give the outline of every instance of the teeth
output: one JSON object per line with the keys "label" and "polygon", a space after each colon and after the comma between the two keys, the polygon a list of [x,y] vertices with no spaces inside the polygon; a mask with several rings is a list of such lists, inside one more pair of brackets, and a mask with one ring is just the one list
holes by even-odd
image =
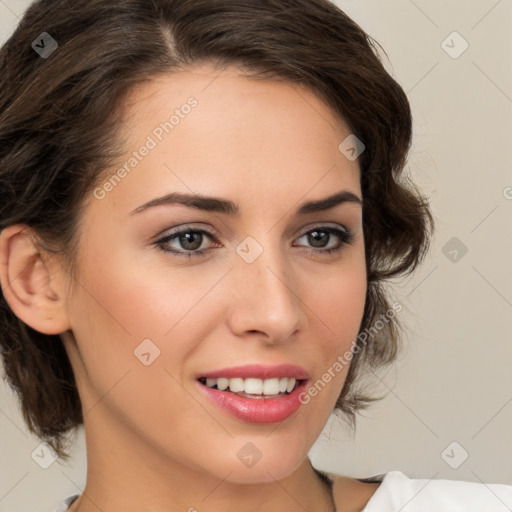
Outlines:
{"label": "teeth", "polygon": [[[211,379],[217,381],[217,385],[219,390],[224,390],[228,388],[229,386],[229,379],[224,378],[221,378],[217,379]],[[214,382],[213,385],[215,384]]]}
{"label": "teeth", "polygon": [[[213,387],[217,382],[217,380],[222,380],[220,379],[210,378],[206,378],[206,383],[208,387]],[[220,388],[220,383],[219,385],[219,390]]]}
{"label": "teeth", "polygon": [[236,393],[244,393],[258,395],[266,395],[270,396],[285,392],[290,393],[295,387],[297,382],[295,378],[290,378],[285,377],[281,378],[273,378],[264,380],[255,378],[248,378],[244,379],[240,378],[206,378],[206,386],[214,388],[216,385],[219,390],[225,390],[229,388],[230,391]]}
{"label": "teeth", "polygon": [[265,395],[274,395],[280,392],[279,386],[280,382],[280,378],[273,378],[271,379],[262,380],[258,379],[253,379],[256,381],[261,382],[261,393]]}

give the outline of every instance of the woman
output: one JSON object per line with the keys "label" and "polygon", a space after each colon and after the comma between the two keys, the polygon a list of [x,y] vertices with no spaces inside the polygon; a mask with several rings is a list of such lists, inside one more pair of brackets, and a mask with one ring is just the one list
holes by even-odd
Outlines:
{"label": "woman", "polygon": [[402,175],[411,139],[411,112],[404,92],[382,67],[368,35],[328,0],[58,0],[34,3],[0,53],[2,68],[0,102],[0,220],[1,344],[6,377],[18,394],[27,426],[66,461],[66,434],[84,425],[87,449],[87,485],[81,493],[68,496],[55,510],[75,512],[146,510],[366,511],[418,510],[503,510],[493,491],[512,500],[512,486],[444,481],[411,480],[399,471],[362,479],[324,473],[313,467],[307,455],[334,410],[354,427],[357,412],[376,399],[361,389],[360,377],[395,360],[398,350],[398,304],[391,304],[382,287],[386,279],[414,271],[427,250],[433,223],[427,202]]}

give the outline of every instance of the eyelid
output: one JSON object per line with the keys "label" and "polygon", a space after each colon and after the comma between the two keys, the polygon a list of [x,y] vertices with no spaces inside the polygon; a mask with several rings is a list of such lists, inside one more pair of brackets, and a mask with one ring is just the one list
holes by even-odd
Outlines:
{"label": "eyelid", "polygon": [[303,227],[298,230],[298,233],[302,232],[304,234],[312,230],[319,228],[340,228],[344,230],[348,233],[352,231],[346,226],[342,224],[338,223],[321,222],[317,222],[312,225],[307,224],[307,230],[305,226]]}

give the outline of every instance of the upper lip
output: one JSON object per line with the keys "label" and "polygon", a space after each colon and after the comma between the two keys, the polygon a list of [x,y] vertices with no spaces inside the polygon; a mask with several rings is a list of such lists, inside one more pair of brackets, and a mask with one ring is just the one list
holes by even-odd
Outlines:
{"label": "upper lip", "polygon": [[284,377],[293,378],[300,380],[309,378],[308,372],[302,367],[291,364],[268,365],[256,364],[247,365],[225,368],[202,373],[196,376],[197,379],[204,377],[211,378],[218,378],[222,377],[231,378],[257,378],[261,379],[280,378]]}

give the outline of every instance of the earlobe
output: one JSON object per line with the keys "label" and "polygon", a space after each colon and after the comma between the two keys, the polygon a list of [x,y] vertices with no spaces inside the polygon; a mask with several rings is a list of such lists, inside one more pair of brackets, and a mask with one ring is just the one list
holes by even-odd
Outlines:
{"label": "earlobe", "polygon": [[48,267],[44,261],[37,245],[31,228],[26,225],[19,224],[10,226],[0,232],[0,282],[4,296],[15,315],[32,328],[44,334],[60,334],[70,328],[62,296],[54,287]]}

